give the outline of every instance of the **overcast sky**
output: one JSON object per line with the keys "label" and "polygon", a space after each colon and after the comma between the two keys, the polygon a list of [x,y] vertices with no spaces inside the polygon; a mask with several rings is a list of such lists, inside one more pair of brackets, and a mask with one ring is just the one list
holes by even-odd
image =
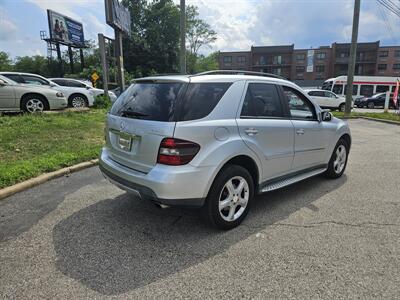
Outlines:
{"label": "overcast sky", "polygon": [[[187,0],[186,4],[198,5],[201,17],[207,21],[218,34],[218,39],[211,49],[202,49],[203,53],[216,50],[247,50],[253,45],[278,45],[294,43],[296,48],[305,48],[329,45],[333,42],[349,42],[351,35],[351,26],[354,0],[198,0]],[[52,9],[79,21],[83,23],[86,39],[97,40],[97,33],[102,32],[109,36],[113,34],[111,28],[105,24],[104,0],[0,0],[0,51],[7,51],[12,57],[37,54],[46,55],[46,43],[40,40],[39,31],[48,29],[46,9]],[[380,40],[382,45],[399,45],[400,37],[400,18],[391,13],[380,5],[376,0],[362,0],[359,36],[359,41],[375,41]],[[396,3],[400,6],[400,0],[391,0]]]}

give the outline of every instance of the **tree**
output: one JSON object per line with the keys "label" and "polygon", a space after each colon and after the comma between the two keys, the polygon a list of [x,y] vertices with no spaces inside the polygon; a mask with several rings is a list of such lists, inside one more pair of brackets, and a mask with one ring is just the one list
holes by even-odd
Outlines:
{"label": "tree", "polygon": [[0,71],[9,71],[13,70],[12,60],[10,58],[7,52],[0,51]]}
{"label": "tree", "polygon": [[213,70],[217,70],[218,68],[218,57],[219,53],[218,52],[215,52],[211,53],[207,56],[200,55],[197,59],[195,67],[195,73],[203,72]]}
{"label": "tree", "polygon": [[211,44],[217,40],[217,33],[213,30],[212,30],[210,25],[203,20],[199,18],[198,8],[194,6],[189,5],[187,8],[187,31],[186,38],[189,45],[189,50],[191,54],[197,55],[199,50],[202,46],[206,46],[211,48]]}

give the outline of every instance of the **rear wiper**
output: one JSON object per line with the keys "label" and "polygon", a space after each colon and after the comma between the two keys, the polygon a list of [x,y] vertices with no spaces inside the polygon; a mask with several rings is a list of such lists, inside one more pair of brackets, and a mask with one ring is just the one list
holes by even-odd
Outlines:
{"label": "rear wiper", "polygon": [[121,116],[124,117],[144,117],[149,116],[149,115],[139,112],[128,110],[124,110],[122,111],[121,112]]}

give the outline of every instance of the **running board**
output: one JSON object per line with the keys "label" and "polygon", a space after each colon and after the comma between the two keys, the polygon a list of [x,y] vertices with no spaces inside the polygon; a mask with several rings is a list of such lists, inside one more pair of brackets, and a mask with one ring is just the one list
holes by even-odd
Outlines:
{"label": "running board", "polygon": [[295,183],[320,174],[326,171],[326,168],[317,168],[319,169],[314,169],[314,170],[303,173],[277,181],[270,183],[266,185],[261,189],[260,188],[260,193],[263,193],[279,189]]}

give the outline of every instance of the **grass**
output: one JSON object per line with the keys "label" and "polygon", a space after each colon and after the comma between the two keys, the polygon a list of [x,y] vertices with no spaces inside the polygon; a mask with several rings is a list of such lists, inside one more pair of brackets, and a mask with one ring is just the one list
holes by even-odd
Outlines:
{"label": "grass", "polygon": [[[398,115],[394,113],[367,113],[362,113],[352,112],[350,116],[356,117],[359,116],[369,117],[371,118],[387,120],[400,122],[400,115]],[[344,117],[344,113],[340,112],[333,112],[333,115],[340,118],[340,117]]]}
{"label": "grass", "polygon": [[0,117],[0,189],[36,176],[81,162],[97,158],[104,139],[104,131],[105,110],[92,110],[88,112],[74,112],[55,114],[19,115]]}

